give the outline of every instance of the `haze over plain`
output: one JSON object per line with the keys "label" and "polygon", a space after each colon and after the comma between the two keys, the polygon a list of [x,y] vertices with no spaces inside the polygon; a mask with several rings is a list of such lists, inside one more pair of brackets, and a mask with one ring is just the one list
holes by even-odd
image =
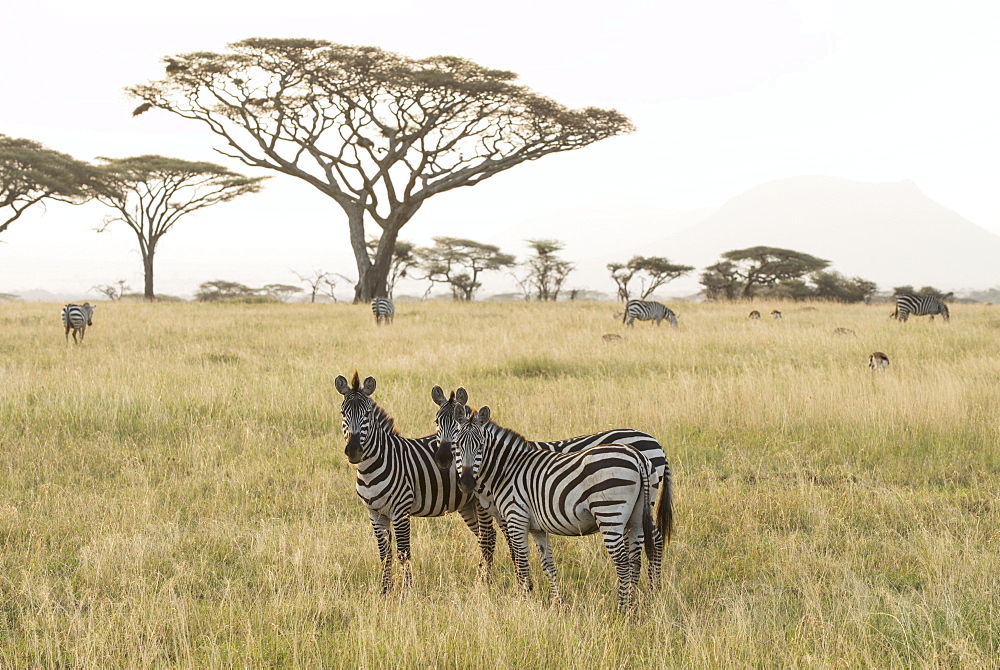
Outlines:
{"label": "haze over plain", "polygon": [[[174,3],[170,9],[114,2],[19,4],[8,9],[9,32],[0,46],[0,87],[6,97],[0,133],[33,139],[82,159],[150,153],[216,161],[249,172],[212,152],[214,137],[197,125],[159,113],[134,118],[123,88],[161,75],[161,57],[177,53],[223,50],[226,43],[251,36],[314,37],[344,43],[374,45],[416,57],[444,53],[519,72],[524,83],[566,105],[614,107],[634,119],[638,132],[515,168],[480,185],[435,197],[401,233],[421,245],[437,234],[492,241],[511,253],[524,254],[522,224],[570,210],[622,212],[623,220],[644,208],[687,211],[714,209],[761,184],[803,175],[824,175],[861,182],[896,183],[908,180],[931,200],[995,234],[1000,232],[1000,209],[992,193],[1000,175],[999,102],[991,73],[1000,56],[1000,45],[993,37],[997,10],[981,1],[926,8],[903,2],[811,2],[711,0],[703,3],[562,3],[506,3],[502,8],[454,3],[298,3],[278,8],[266,3]],[[157,292],[190,296],[202,281],[226,279],[254,285],[296,281],[289,271],[316,268],[355,274],[341,210],[308,187],[278,174],[258,196],[214,208],[179,224],[163,241],[157,259]],[[80,293],[93,285],[124,279],[141,286],[141,265],[131,231],[121,228],[99,235],[93,232],[105,212],[95,204],[77,208],[56,204],[14,223],[0,242],[0,292],[31,288]],[[611,292],[606,272],[591,277],[574,248],[643,249],[633,225],[581,223],[566,226],[567,257],[582,264],[571,284]],[[688,257],[683,245],[653,247],[675,230],[649,230],[649,252],[700,267],[714,258]],[[820,248],[801,249],[832,260],[834,269],[881,281],[874,270]],[[909,284],[935,283],[926,264],[914,259]],[[840,239],[847,250],[866,248],[846,226]],[[483,292],[513,290],[511,281],[492,277]],[[947,289],[967,284],[936,281]]]}

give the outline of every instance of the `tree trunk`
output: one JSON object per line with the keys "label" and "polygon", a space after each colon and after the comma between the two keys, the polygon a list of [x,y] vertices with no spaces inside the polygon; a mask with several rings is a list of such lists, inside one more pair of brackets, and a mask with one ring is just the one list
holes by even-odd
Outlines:
{"label": "tree trunk", "polygon": [[154,251],[151,245],[143,256],[144,274],[144,298],[152,302],[156,299],[153,286],[154,275],[153,264]]}

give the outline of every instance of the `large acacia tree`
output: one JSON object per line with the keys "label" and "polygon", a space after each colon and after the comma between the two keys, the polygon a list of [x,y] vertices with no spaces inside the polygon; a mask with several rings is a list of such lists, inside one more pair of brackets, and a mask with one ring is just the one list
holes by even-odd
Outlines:
{"label": "large acacia tree", "polygon": [[35,141],[10,137],[0,134],[0,234],[4,231],[29,208],[49,200],[79,204],[88,200],[99,181],[99,175],[93,166],[70,156],[47,148]]}
{"label": "large acacia tree", "polygon": [[826,268],[830,262],[805,253],[786,249],[763,246],[757,246],[744,249],[729,251],[722,254],[723,261],[707,268],[700,281],[710,293],[723,294],[732,297],[735,293],[734,287],[738,282],[741,297],[745,299],[753,298],[755,287],[762,286],[773,286],[784,280],[792,280]]}
{"label": "large acacia tree", "polygon": [[[165,78],[127,89],[140,103],[134,115],[155,107],[204,124],[223,141],[219,152],[252,166],[272,169],[302,179],[335,201],[345,211],[358,271],[357,301],[386,295],[386,281],[399,231],[431,196],[462,186],[470,186],[517,165],[549,154],[575,149],[633,130],[630,120],[617,111],[592,108],[572,111],[517,84],[515,73],[487,68],[462,58],[443,56],[415,59],[373,47],[347,46],[319,40],[251,38],[229,45],[227,53],[193,53],[165,58]],[[379,248],[371,259],[366,248],[366,222],[381,228]]]}
{"label": "large acacia tree", "polygon": [[150,300],[155,299],[154,286],[154,259],[158,242],[183,217],[210,206],[229,201],[241,195],[258,192],[265,177],[246,177],[215,164],[206,162],[195,162],[154,155],[146,155],[120,159],[101,158],[105,164],[100,167],[104,186],[96,195],[96,199],[115,210],[115,214],[106,218],[99,232],[116,222],[124,223],[136,234],[144,268],[144,297]]}

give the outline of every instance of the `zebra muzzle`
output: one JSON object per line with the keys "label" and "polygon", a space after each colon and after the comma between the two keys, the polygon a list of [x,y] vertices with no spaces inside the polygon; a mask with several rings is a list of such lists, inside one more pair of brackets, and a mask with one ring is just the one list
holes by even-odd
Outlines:
{"label": "zebra muzzle", "polygon": [[453,461],[452,446],[451,442],[441,442],[440,446],[434,455],[435,464],[442,470],[448,470],[451,466]]}
{"label": "zebra muzzle", "polygon": [[465,471],[460,476],[458,482],[459,489],[464,493],[472,493],[475,489],[475,479],[470,471]]}
{"label": "zebra muzzle", "polygon": [[351,433],[349,437],[345,449],[345,454],[351,464],[358,464],[362,459],[362,450],[360,437],[356,434]]}

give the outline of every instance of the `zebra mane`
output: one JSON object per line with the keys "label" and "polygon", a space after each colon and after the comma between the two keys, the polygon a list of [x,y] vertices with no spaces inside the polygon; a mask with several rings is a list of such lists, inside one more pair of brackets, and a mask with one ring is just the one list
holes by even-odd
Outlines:
{"label": "zebra mane", "polygon": [[373,422],[382,429],[394,435],[399,435],[399,431],[395,426],[394,420],[383,408],[373,401]]}
{"label": "zebra mane", "polygon": [[486,426],[486,430],[490,430],[502,441],[508,444],[514,441],[518,446],[527,445],[528,441],[523,435],[512,429],[500,425],[491,419]]}

